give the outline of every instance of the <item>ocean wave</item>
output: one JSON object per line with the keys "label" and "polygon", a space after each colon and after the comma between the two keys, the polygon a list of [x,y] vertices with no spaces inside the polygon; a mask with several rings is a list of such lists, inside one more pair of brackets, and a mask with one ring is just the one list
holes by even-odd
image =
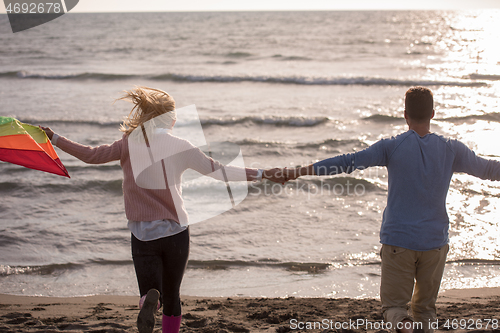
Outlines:
{"label": "ocean wave", "polygon": [[[456,123],[473,122],[479,120],[498,122],[500,122],[500,113],[496,112],[490,112],[492,113],[487,113],[475,115],[470,115],[453,117],[439,118],[434,118],[434,120],[439,121],[451,122]],[[381,123],[387,123],[391,124],[396,123],[404,123],[405,121],[403,117],[399,116],[395,116],[379,114],[375,114],[370,116],[363,118],[363,120]]]}
{"label": "ocean wave", "polygon": [[83,80],[90,79],[106,81],[107,80],[120,80],[138,77],[137,75],[129,74],[98,73],[88,73],[88,72],[72,74],[39,73],[35,73],[27,71],[22,70],[18,71],[0,72],[0,78],[5,77],[9,78],[32,79],[64,80],[70,80],[68,79],[79,80]]}
{"label": "ocean wave", "polygon": [[279,60],[286,61],[308,61],[312,60],[311,58],[303,56],[284,56],[280,54],[276,54],[271,57]]}
{"label": "ocean wave", "polygon": [[268,259],[264,260],[253,261],[233,260],[209,260],[205,261],[201,260],[189,260],[188,264],[188,268],[195,269],[218,270],[224,270],[233,268],[256,267],[260,267],[285,269],[291,271],[299,271],[311,273],[320,273],[325,271],[334,265],[331,263],[318,263],[310,262],[312,263],[302,262],[283,262],[276,260],[271,260]]}
{"label": "ocean wave", "polygon": [[[294,272],[322,273],[331,267],[337,267],[347,265],[347,263],[331,263],[309,262],[283,262],[278,260],[268,259],[254,261],[234,260],[189,260],[188,265],[188,269],[222,270],[249,267],[270,268],[283,269]],[[24,266],[0,265],[0,277],[5,277],[11,275],[60,275],[65,272],[82,269],[86,267],[91,267],[96,265],[101,266],[118,266],[133,265],[133,260],[88,260],[81,263],[69,263],[55,264]]]}
{"label": "ocean wave", "polygon": [[242,146],[254,146],[271,147],[275,147],[288,146],[292,148],[305,149],[318,149],[324,147],[332,147],[332,148],[344,146],[357,147],[366,147],[367,145],[363,141],[356,139],[349,140],[349,139],[344,140],[334,139],[327,139],[319,141],[314,142],[298,143],[293,143],[278,141],[272,141],[253,139],[243,139],[245,140],[236,141],[235,144]]}
{"label": "ocean wave", "polygon": [[31,265],[27,266],[21,265],[16,266],[10,265],[0,265],[0,277],[3,277],[11,275],[59,275],[67,271],[71,271],[86,268],[84,267],[95,265],[104,266],[108,265],[112,266],[133,265],[133,260],[114,260],[96,259],[92,259],[87,261],[79,263],[55,263],[43,265]]}
{"label": "ocean wave", "polygon": [[0,265],[0,276],[3,277],[11,275],[58,275],[65,271],[80,269],[84,266],[82,264],[68,263],[63,264],[34,265],[32,266],[20,266]]}
{"label": "ocean wave", "polygon": [[99,265],[104,266],[108,265],[119,266],[129,265],[133,263],[133,261],[129,259],[130,260],[116,260],[98,259],[91,259],[90,261],[89,259],[89,264]]}
{"label": "ocean wave", "polygon": [[[323,124],[332,120],[328,117],[317,117],[295,116],[246,116],[244,117],[224,117],[200,119],[202,126],[228,126],[249,123],[249,124],[282,126],[299,127],[309,127]],[[68,125],[85,125],[103,127],[119,127],[122,122],[116,121],[82,120],[78,119],[45,119],[30,117],[26,117],[24,118],[18,118],[18,121],[29,124],[41,124],[48,126],[63,124]]]}
{"label": "ocean wave", "polygon": [[[328,122],[332,119],[328,117],[288,116],[244,116],[242,117],[225,117],[200,119],[202,126],[229,126],[241,124],[271,125],[276,126],[305,127],[310,127],[320,125]],[[42,124],[45,126],[49,126],[61,124],[70,125],[85,125],[103,127],[113,127],[117,128],[121,125],[119,121],[109,121],[66,119],[45,119],[30,117],[26,117],[24,118],[19,118],[19,121],[32,124]]]}
{"label": "ocean wave", "polygon": [[[114,170],[121,170],[121,166],[118,164],[99,164],[101,165],[93,164],[84,164],[86,165],[65,166],[70,174],[74,172],[94,170],[99,171],[105,171],[103,172]],[[28,172],[33,172],[33,169],[27,168],[12,164],[8,163],[0,163],[2,165],[1,172],[6,175],[13,174],[23,173]],[[1,182],[0,183],[0,192],[2,187]]]}
{"label": "ocean wave", "polygon": [[0,237],[0,247],[4,247],[14,245],[20,244],[21,242],[21,240],[17,237],[10,236],[5,234],[1,234]]}
{"label": "ocean wave", "polygon": [[405,79],[360,76],[354,77],[345,76],[339,77],[320,77],[298,76],[236,75],[198,75],[167,73],[155,75],[122,74],[108,73],[94,73],[90,72],[62,74],[48,73],[35,73],[22,70],[18,71],[0,72],[0,78],[37,79],[60,80],[97,80],[106,81],[111,80],[140,79],[146,79],[160,81],[195,82],[212,82],[216,83],[233,82],[248,82],[267,83],[286,84],[309,85],[355,85],[396,86],[455,86],[472,87],[487,86],[487,83],[479,81],[467,79],[445,81],[445,80]]}
{"label": "ocean wave", "polygon": [[500,80],[500,75],[496,74],[483,74],[473,73],[463,78],[474,80],[486,80],[495,81]]}
{"label": "ocean wave", "polygon": [[4,182],[0,182],[0,192],[5,192],[18,189],[19,188],[23,185],[20,184],[15,182],[11,182],[8,181]]}
{"label": "ocean wave", "polygon": [[30,183],[16,182],[12,182],[8,181],[4,182],[0,182],[0,193],[5,192],[15,195],[17,193],[21,193],[25,196],[37,196],[43,193],[66,193],[95,191],[100,192],[105,192],[116,195],[122,195],[122,179],[117,179],[113,180],[100,180],[76,181],[71,184],[51,184],[51,183],[36,185]]}
{"label": "ocean wave", "polygon": [[443,121],[456,123],[473,122],[479,120],[487,121],[500,122],[500,113],[496,112],[491,112],[493,113],[488,113],[476,115],[471,115],[455,117],[440,118],[436,119],[435,117],[435,120],[439,121]]}
{"label": "ocean wave", "polygon": [[[223,126],[244,125],[246,124],[255,125],[283,127],[310,127],[319,126],[333,121],[331,117],[317,116],[273,116],[253,116],[231,117],[223,117],[200,119],[202,126],[206,127],[211,126]],[[37,124],[41,124],[45,126],[51,126],[63,124],[66,125],[83,125],[101,127],[119,128],[121,122],[117,121],[84,120],[72,119],[45,119],[30,117],[18,118],[22,123]],[[456,123],[467,122],[478,120],[500,122],[500,112],[489,112],[491,113],[442,118],[433,118],[437,121],[444,121]],[[381,114],[376,114],[362,118],[362,120],[379,123],[386,123],[391,124],[404,123],[405,119],[401,116],[396,116]],[[253,144],[250,142],[245,142],[245,144]]]}
{"label": "ocean wave", "polygon": [[112,127],[119,128],[121,121],[106,121],[90,120],[68,119],[47,119],[32,117],[21,117],[17,118],[20,122],[29,124],[33,124],[35,125],[39,124],[43,126],[64,125],[84,125],[102,127]]}
{"label": "ocean wave", "polygon": [[253,54],[246,52],[230,52],[226,54],[225,53],[225,57],[234,58],[244,58],[253,56]]}
{"label": "ocean wave", "polygon": [[500,265],[500,260],[494,259],[489,259],[463,258],[464,259],[459,259],[447,261],[448,264],[473,265]]}
{"label": "ocean wave", "polygon": [[86,171],[93,170],[106,172],[107,171],[113,171],[111,170],[117,171],[122,170],[121,166],[118,164],[84,164],[86,165],[66,166],[66,169],[70,172]]}
{"label": "ocean wave", "polygon": [[71,185],[65,184],[48,184],[36,186],[39,190],[44,191],[51,193],[77,192],[90,191],[105,192],[116,195],[122,195],[122,179],[115,179],[113,180],[99,180],[77,181],[76,184]]}
{"label": "ocean wave", "polygon": [[[380,265],[380,261],[366,261],[366,260],[326,262],[306,262],[284,261],[276,259],[262,259],[254,261],[236,260],[194,260],[190,259],[188,262],[188,269],[215,270],[219,270],[238,269],[252,267],[278,269],[283,269],[292,272],[306,272],[312,274],[317,274],[325,272],[330,269],[335,269],[353,265],[357,266],[376,265]],[[104,260],[106,259],[95,260],[91,259],[80,263],[64,263],[40,265],[0,265],[0,277],[4,277],[12,275],[48,275],[57,276],[69,271],[79,270],[94,266],[124,266],[133,265],[133,260]],[[472,265],[500,265],[500,260],[478,259],[473,258],[469,259],[465,258],[461,259],[447,261],[447,264]]]}
{"label": "ocean wave", "polygon": [[286,142],[278,141],[271,141],[255,139],[247,139],[249,138],[241,140],[234,142],[238,145],[243,146],[263,146],[270,147],[286,145],[288,144]]}
{"label": "ocean wave", "polygon": [[349,139],[344,140],[332,139],[327,139],[317,142],[305,143],[301,144],[297,144],[296,148],[303,149],[319,149],[323,147],[329,147],[333,148],[345,146],[361,148],[364,148],[368,146],[365,142],[357,139],[353,139],[349,140]]}
{"label": "ocean wave", "polygon": [[309,85],[361,85],[392,86],[458,86],[471,87],[486,86],[487,83],[475,81],[472,82],[468,80],[456,81],[426,80],[415,80],[373,77],[336,77],[332,78],[320,77],[290,76],[230,76],[216,75],[212,76],[208,75],[191,75],[169,74],[146,77],[153,80],[169,81],[204,82],[250,82],[271,83],[286,84]]}
{"label": "ocean wave", "polygon": [[320,125],[329,122],[331,118],[325,117],[316,117],[294,116],[247,116],[243,117],[217,118],[202,119],[201,122],[203,126],[211,126],[213,125],[226,126],[247,123],[251,123],[259,125],[289,126],[292,127],[310,127]]}
{"label": "ocean wave", "polygon": [[363,120],[375,122],[384,123],[394,123],[405,122],[405,119],[402,117],[393,116],[389,115],[377,114],[376,114],[363,118]]}

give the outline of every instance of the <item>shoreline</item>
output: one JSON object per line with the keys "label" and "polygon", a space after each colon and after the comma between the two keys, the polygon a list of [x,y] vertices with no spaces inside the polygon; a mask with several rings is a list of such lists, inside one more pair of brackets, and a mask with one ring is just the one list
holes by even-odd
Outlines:
{"label": "shoreline", "polygon": [[[371,298],[364,299],[342,298],[293,298],[207,297],[181,296],[183,308],[183,318],[180,332],[291,332],[295,331],[328,332],[342,331],[335,328],[335,324],[354,322],[360,324],[349,328],[357,332],[381,332],[380,324],[383,320],[380,309],[380,300]],[[0,294],[0,332],[137,332],[135,322],[138,311],[138,297],[128,296],[102,295],[81,297],[60,297],[24,296]],[[472,330],[490,331],[500,329],[500,316],[498,312],[500,305],[500,288],[481,288],[446,290],[440,293],[437,304],[439,323],[439,331],[449,331],[464,332]],[[304,325],[323,324],[315,329],[302,330],[297,328],[300,323]],[[157,323],[154,332],[161,332],[161,312],[156,317]],[[460,321],[466,324],[466,328],[462,329]],[[496,320],[497,326],[492,326],[492,320]],[[443,326],[448,322],[449,329]],[[486,328],[487,321],[490,327]]]}

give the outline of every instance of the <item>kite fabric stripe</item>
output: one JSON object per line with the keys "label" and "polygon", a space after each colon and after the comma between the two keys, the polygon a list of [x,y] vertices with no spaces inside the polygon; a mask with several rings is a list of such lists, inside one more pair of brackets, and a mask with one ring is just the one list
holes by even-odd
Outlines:
{"label": "kite fabric stripe", "polygon": [[47,172],[67,177],[70,177],[66,169],[60,160],[45,132],[37,126],[21,123],[16,119],[9,117],[0,117],[0,160],[33,169]]}

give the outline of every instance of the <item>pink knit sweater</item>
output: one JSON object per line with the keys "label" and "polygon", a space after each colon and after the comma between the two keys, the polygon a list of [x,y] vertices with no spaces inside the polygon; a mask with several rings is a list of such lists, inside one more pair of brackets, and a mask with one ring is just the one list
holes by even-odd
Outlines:
{"label": "pink knit sweater", "polygon": [[[184,150],[182,158],[177,159],[175,165],[170,167],[170,177],[176,178],[174,182],[168,182],[176,187],[166,185],[166,189],[146,189],[137,185],[133,174],[128,145],[127,135],[123,135],[123,137],[109,145],[103,145],[96,147],[84,146],[61,136],[57,138],[56,146],[71,155],[89,164],[101,164],[113,161],[119,160],[123,171],[123,189],[126,218],[131,221],[150,221],[168,219],[187,225],[187,213],[183,208],[177,209],[173,201],[182,202],[181,176],[186,169],[191,168],[205,175],[210,174],[214,178],[224,180],[222,174],[218,175],[211,172],[220,169],[223,165],[205,155],[202,151],[185,140],[170,136],[176,144],[189,148]],[[241,173],[246,171],[247,177],[250,181],[257,173],[257,169],[241,168],[233,166],[224,167],[228,180],[241,180]]]}

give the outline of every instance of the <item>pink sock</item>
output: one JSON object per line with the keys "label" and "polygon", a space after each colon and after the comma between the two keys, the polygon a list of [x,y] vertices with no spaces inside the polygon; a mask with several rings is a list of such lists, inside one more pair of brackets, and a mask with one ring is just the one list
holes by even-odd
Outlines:
{"label": "pink sock", "polygon": [[178,333],[180,328],[181,323],[182,315],[178,316],[167,316],[163,313],[162,322],[162,333]]}

